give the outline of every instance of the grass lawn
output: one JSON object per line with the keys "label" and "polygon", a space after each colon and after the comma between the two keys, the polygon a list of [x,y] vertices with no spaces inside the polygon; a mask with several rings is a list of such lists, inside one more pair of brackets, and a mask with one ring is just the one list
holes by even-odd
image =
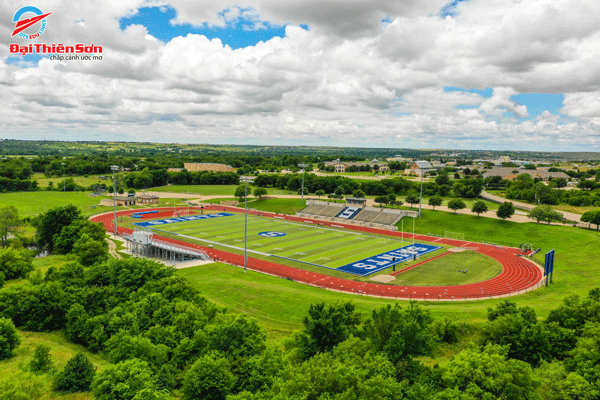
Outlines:
{"label": "grass lawn", "polygon": [[101,180],[97,178],[103,174],[96,174],[87,176],[89,177],[81,176],[76,176],[54,177],[48,178],[42,173],[34,173],[31,179],[37,181],[40,188],[44,189],[48,186],[49,182],[53,182],[55,189],[58,185],[60,181],[61,182],[66,178],[73,178],[75,184],[82,186],[86,188],[92,185],[97,184],[99,185],[104,184],[107,186],[112,186],[112,174],[107,174],[110,178],[107,180]]}
{"label": "grass lawn", "polygon": [[[216,195],[233,196],[238,185],[167,185],[169,186],[164,186],[145,189],[139,192],[149,191],[154,192],[164,192],[183,193],[208,196],[211,195]],[[290,194],[287,190],[283,190],[276,188],[267,188],[268,195],[279,195]],[[255,188],[249,184],[248,189],[250,195]]]}
{"label": "grass lawn", "polygon": [[[71,394],[59,394],[52,391],[51,387],[55,372],[63,368],[69,359],[76,355],[79,351],[83,352],[99,371],[110,364],[100,356],[90,352],[82,346],[71,343],[65,338],[63,331],[44,332],[40,333],[19,331],[19,336],[22,343],[16,348],[14,357],[0,361],[0,369],[2,373],[0,377],[0,385],[19,384],[26,387],[30,394],[36,392],[41,394],[40,400],[58,399],[63,400],[93,400],[91,392]],[[33,357],[35,347],[42,344],[50,347],[50,353],[56,370],[38,376],[26,374],[28,364]]]}
{"label": "grass lawn", "polygon": [[33,216],[46,211],[52,208],[72,204],[77,205],[84,215],[90,215],[101,212],[105,209],[109,212],[108,207],[99,207],[101,197],[92,197],[88,195],[92,192],[65,192],[43,191],[34,191],[32,192],[18,192],[4,193],[0,194],[0,204],[7,206],[11,205],[16,207],[19,213],[19,217]]}
{"label": "grass lawn", "polygon": [[[502,267],[497,261],[483,254],[472,251],[467,251],[460,253],[452,253],[426,263],[396,276],[396,280],[397,284],[417,286],[432,286],[461,285],[484,281],[498,275],[502,272]],[[459,272],[462,270],[468,270],[467,273]]]}

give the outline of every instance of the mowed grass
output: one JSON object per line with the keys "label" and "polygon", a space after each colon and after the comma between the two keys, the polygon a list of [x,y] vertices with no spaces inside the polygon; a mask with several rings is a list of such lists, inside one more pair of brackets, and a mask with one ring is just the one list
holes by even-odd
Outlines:
{"label": "mowed grass", "polygon": [[104,184],[107,186],[112,186],[112,174],[104,174],[110,178],[106,180],[99,179],[98,176],[104,175],[102,174],[88,175],[87,177],[81,176],[49,177],[51,178],[46,177],[43,173],[34,173],[31,179],[38,181],[38,187],[43,189],[48,186],[49,182],[53,182],[55,188],[59,187],[59,183],[68,178],[72,178],[76,184],[82,186],[86,188],[92,185],[99,185]]}
{"label": "mowed grass", "polygon": [[396,276],[396,280],[398,284],[407,284],[421,286],[436,286],[461,285],[480,282],[498,275],[502,272],[502,267],[499,262],[483,254],[472,251],[466,251],[459,253],[450,253],[438,259],[432,260],[424,264]]}
{"label": "mowed grass", "polygon": [[108,207],[99,207],[101,197],[90,197],[91,192],[65,192],[43,191],[33,191],[31,192],[0,193],[0,204],[3,206],[15,206],[19,213],[19,217],[34,216],[38,214],[43,213],[52,208],[73,204],[79,208],[85,216],[101,212],[110,211]]}

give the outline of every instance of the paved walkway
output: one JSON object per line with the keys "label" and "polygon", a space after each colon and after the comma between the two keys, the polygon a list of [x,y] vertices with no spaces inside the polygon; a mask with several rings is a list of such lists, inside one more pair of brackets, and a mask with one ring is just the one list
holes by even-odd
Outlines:
{"label": "paved walkway", "polygon": [[[516,209],[518,208],[529,211],[536,207],[536,205],[532,205],[530,204],[508,199],[483,191],[480,196],[485,199],[497,203],[502,203],[506,201],[512,202]],[[571,221],[575,221],[580,222],[581,215],[578,214],[559,210],[555,210],[562,214],[567,219]]]}

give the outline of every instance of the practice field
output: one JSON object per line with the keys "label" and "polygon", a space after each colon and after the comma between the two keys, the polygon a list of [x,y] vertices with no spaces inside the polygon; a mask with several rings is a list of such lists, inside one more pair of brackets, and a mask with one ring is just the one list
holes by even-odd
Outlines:
{"label": "practice field", "polygon": [[[360,232],[336,229],[329,227],[310,225],[259,216],[248,216],[248,250],[250,254],[276,257],[362,276],[373,274],[396,265],[442,249],[442,247],[423,243],[414,243],[395,238],[372,235]],[[176,234],[184,238],[200,240],[206,244],[216,244],[239,250],[244,249],[244,215],[229,213],[218,213],[135,223],[137,226]]]}

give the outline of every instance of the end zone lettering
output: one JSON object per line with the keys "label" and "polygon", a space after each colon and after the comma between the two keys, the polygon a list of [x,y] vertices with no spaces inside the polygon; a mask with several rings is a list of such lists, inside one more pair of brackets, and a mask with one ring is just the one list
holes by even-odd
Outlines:
{"label": "end zone lettering", "polygon": [[53,44],[49,45],[36,43],[38,44],[31,44],[22,46],[18,44],[10,44],[9,49],[10,53],[21,53],[22,55],[33,54],[51,54],[55,53],[62,54],[70,53],[81,54],[85,54],[102,53],[102,46],[96,46],[92,44],[86,46],[83,44],[78,44],[65,46],[62,44]]}

